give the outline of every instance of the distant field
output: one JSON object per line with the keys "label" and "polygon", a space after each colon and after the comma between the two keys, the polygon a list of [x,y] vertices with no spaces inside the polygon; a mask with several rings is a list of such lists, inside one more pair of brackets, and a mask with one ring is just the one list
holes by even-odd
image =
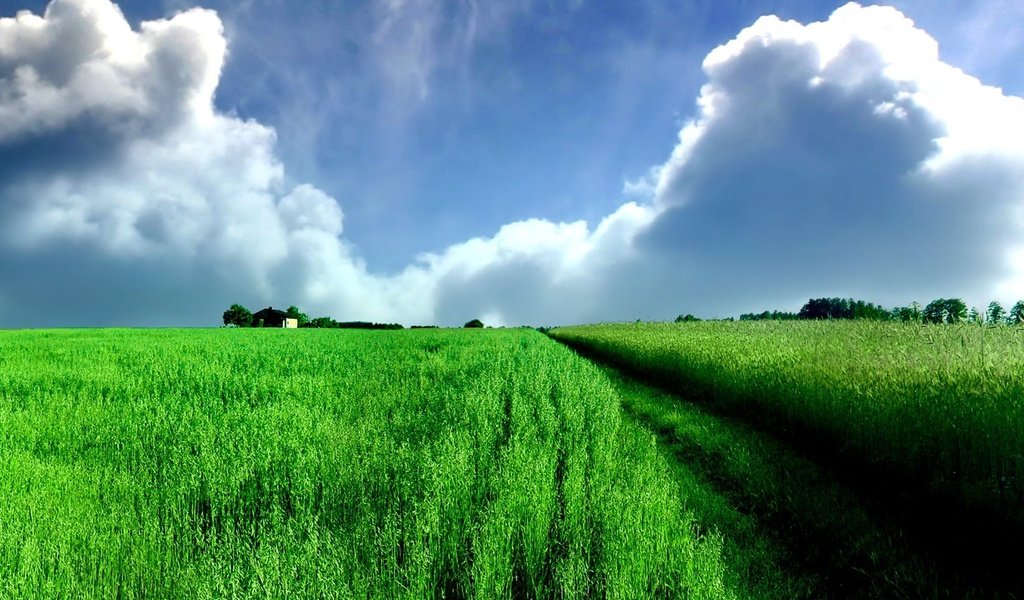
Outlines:
{"label": "distant field", "polygon": [[[719,537],[697,535],[678,486],[649,433],[621,420],[617,395],[597,368],[533,331],[68,330],[0,333],[0,597],[224,597],[228,596],[396,598],[465,597],[728,597]],[[970,464],[1006,453],[1018,420],[1012,418],[983,443],[976,439],[965,459]],[[735,359],[700,353],[694,367],[722,357],[740,392],[751,382]],[[658,338],[627,328],[637,340],[688,340],[667,327]],[[954,379],[969,371],[950,364],[946,376]],[[1018,462],[999,464],[999,474],[1016,472]],[[1008,413],[985,406],[978,418]],[[948,427],[931,434],[922,444],[950,434]],[[771,361],[797,365],[798,355]],[[673,354],[640,355],[639,361]]]}
{"label": "distant field", "polygon": [[1024,526],[1024,331],[1009,327],[921,325],[863,322],[713,322],[709,323],[597,325],[552,329],[551,336],[691,399],[747,421],[862,468],[895,478],[1016,527]]}

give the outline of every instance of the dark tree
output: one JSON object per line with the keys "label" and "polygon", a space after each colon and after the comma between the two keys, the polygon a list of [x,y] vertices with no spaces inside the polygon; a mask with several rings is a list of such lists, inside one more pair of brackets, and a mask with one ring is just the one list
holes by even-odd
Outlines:
{"label": "dark tree", "polygon": [[850,314],[850,318],[856,319],[889,320],[891,317],[891,313],[883,307],[870,302],[865,303],[863,300],[857,300],[849,299]]}
{"label": "dark tree", "polygon": [[1006,321],[1010,324],[1017,325],[1024,323],[1024,299],[1015,303],[1011,309]]}
{"label": "dark tree", "polygon": [[483,322],[478,319],[473,319],[466,323],[465,322],[464,328],[483,328],[484,326]]}
{"label": "dark tree", "polygon": [[922,313],[920,305],[916,302],[912,302],[910,306],[894,308],[891,314],[892,319],[904,322],[921,322],[922,318]]}
{"label": "dark tree", "polygon": [[801,319],[817,320],[826,319],[838,319],[851,318],[852,314],[850,313],[849,304],[847,300],[839,298],[818,298],[809,300],[801,308],[798,314]]}
{"label": "dark tree", "polygon": [[362,321],[351,321],[347,322],[335,322],[333,326],[337,328],[348,329],[374,329],[387,330],[404,329],[403,325],[396,323],[378,323]]}
{"label": "dark tree", "polygon": [[803,306],[798,314],[799,319],[819,320],[824,319],[859,319],[888,320],[892,318],[892,313],[883,307],[870,302],[848,298],[818,298],[811,299]]}
{"label": "dark tree", "polygon": [[751,321],[774,320],[778,321],[791,320],[795,320],[799,318],[797,313],[774,310],[769,312],[767,310],[760,313],[745,313],[740,315],[739,319],[742,321]]}
{"label": "dark tree", "polygon": [[972,324],[983,324],[985,321],[985,317],[983,313],[979,312],[976,307],[971,307],[968,312],[967,321]]}
{"label": "dark tree", "polygon": [[986,315],[988,323],[997,324],[1004,320],[1006,312],[1002,305],[997,301],[992,301],[988,306]]}
{"label": "dark tree", "polygon": [[958,323],[962,322],[967,318],[968,310],[966,305],[961,299],[956,298],[952,299],[948,299],[946,309],[946,323]]}
{"label": "dark tree", "polygon": [[403,325],[396,323],[377,323],[365,321],[353,321],[339,322],[330,317],[324,316],[310,319],[303,327],[314,328],[347,329],[364,329],[389,330],[404,329]]}
{"label": "dark tree", "polygon": [[925,308],[922,314],[923,321],[927,323],[946,323],[951,324],[963,322],[967,317],[968,311],[965,303],[960,298],[953,298],[949,299],[939,298],[929,303]]}
{"label": "dark tree", "polygon": [[823,319],[828,318],[828,314],[827,299],[811,299],[803,305],[798,313],[801,319]]}
{"label": "dark tree", "polygon": [[679,315],[675,320],[676,323],[687,322],[694,322],[702,320],[689,313],[685,315]]}
{"label": "dark tree", "polygon": [[337,326],[336,322],[331,318],[326,316],[322,316],[311,319],[306,323],[305,327],[314,328],[333,328]]}
{"label": "dark tree", "polygon": [[849,298],[815,298],[807,301],[797,313],[774,310],[757,313],[747,313],[740,315],[740,321],[753,320],[782,320],[867,319],[885,321],[903,317],[902,311],[892,311],[871,302]]}
{"label": "dark tree", "polygon": [[945,308],[947,299],[939,298],[927,304],[922,313],[922,320],[926,323],[943,323],[946,317]]}
{"label": "dark tree", "polygon": [[252,326],[253,314],[246,308],[239,304],[233,304],[230,308],[223,313],[223,322],[225,326],[246,327]]}

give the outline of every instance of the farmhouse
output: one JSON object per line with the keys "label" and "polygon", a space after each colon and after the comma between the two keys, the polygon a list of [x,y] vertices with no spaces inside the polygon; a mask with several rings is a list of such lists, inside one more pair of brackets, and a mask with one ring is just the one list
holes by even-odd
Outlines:
{"label": "farmhouse", "polygon": [[253,314],[253,325],[257,327],[298,328],[298,323],[297,319],[288,317],[287,312],[267,307]]}

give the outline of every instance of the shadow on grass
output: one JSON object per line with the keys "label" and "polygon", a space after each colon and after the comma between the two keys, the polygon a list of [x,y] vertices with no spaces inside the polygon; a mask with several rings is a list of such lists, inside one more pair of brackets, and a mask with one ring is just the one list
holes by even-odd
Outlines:
{"label": "shadow on grass", "polygon": [[[674,463],[678,475],[710,486],[728,501],[729,507],[709,506],[707,497],[690,498],[691,507],[705,526],[716,527],[733,544],[726,547],[727,557],[755,597],[920,598],[1024,598],[1024,576],[1016,533],[983,515],[969,514],[952,501],[929,494],[912,481],[814,445],[794,433],[762,430],[763,424],[742,415],[724,415],[675,395],[670,384],[647,385],[645,373],[624,373],[608,360],[569,344],[577,353],[602,365],[620,395],[625,413],[654,432]],[[782,572],[771,573],[774,564]]]}

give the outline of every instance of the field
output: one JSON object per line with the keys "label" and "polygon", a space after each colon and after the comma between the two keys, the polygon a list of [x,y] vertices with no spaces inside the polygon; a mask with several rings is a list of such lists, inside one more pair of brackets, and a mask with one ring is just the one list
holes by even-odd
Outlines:
{"label": "field", "polygon": [[0,331],[0,598],[106,597],[435,598],[1015,598],[1024,590],[1018,553],[1002,550],[1024,531],[1024,332],[1007,327],[929,326],[854,322],[714,323],[600,325],[556,328],[547,337],[533,330],[70,330]]}
{"label": "field", "polygon": [[345,598],[514,597],[730,597],[736,584],[723,563],[719,534],[698,531],[678,483],[649,432],[621,418],[618,396],[600,370],[532,330],[359,332],[226,330],[91,330],[0,332],[0,597],[340,597]]}
{"label": "field", "polygon": [[716,322],[710,323],[593,325],[552,330],[553,337],[723,414],[734,416],[793,441],[805,450],[902,486],[924,492],[935,502],[945,502],[999,527],[1024,527],[1024,332],[1019,328],[851,322]]}

